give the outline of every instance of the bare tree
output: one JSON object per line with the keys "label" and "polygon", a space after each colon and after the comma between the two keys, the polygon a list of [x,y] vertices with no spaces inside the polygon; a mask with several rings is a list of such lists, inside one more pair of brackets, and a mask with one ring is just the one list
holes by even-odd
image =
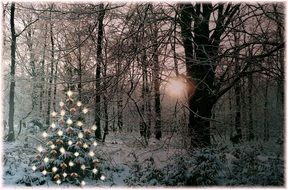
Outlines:
{"label": "bare tree", "polygon": [[[187,80],[192,81],[190,88],[188,91],[189,123],[191,142],[192,147],[203,147],[211,145],[210,136],[210,124],[212,113],[212,109],[217,100],[227,92],[243,77],[247,76],[251,61],[259,60],[272,55],[284,47],[284,42],[276,43],[265,41],[259,41],[259,38],[252,42],[240,44],[227,51],[230,53],[229,58],[236,51],[242,50],[254,44],[257,44],[259,48],[261,47],[263,51],[255,53],[251,56],[243,58],[244,57],[239,57],[239,59],[246,59],[245,63],[241,68],[240,72],[234,72],[230,73],[231,80],[223,80],[225,79],[224,75],[216,78],[216,72],[220,57],[224,57],[225,53],[220,56],[219,51],[221,41],[221,36],[226,33],[230,32],[229,27],[232,20],[233,20],[241,5],[240,4],[222,3],[213,4],[209,3],[196,3],[193,5],[190,3],[185,4],[180,4],[180,19],[181,33],[185,54],[185,58],[187,74]],[[264,49],[262,44],[272,44],[269,48]],[[213,18],[214,19],[215,25],[210,24]],[[255,36],[255,33],[250,36]],[[227,83],[224,83],[228,81],[232,81]]]}
{"label": "bare tree", "polygon": [[15,104],[14,100],[15,94],[15,73],[16,67],[15,69],[16,61],[16,43],[17,35],[15,31],[15,24],[14,20],[15,16],[15,4],[16,3],[12,2],[10,10],[11,10],[10,22],[11,32],[11,58],[10,77],[10,82],[9,101],[9,117],[8,124],[9,128],[8,141],[13,141],[15,140],[14,127],[14,120]]}
{"label": "bare tree", "polygon": [[100,140],[101,138],[101,118],[100,114],[101,114],[100,106],[101,98],[100,93],[101,83],[100,78],[101,70],[101,66],[103,66],[103,54],[102,50],[103,46],[103,39],[104,27],[103,20],[104,22],[105,11],[104,4],[100,2],[99,6],[98,25],[97,44],[97,61],[96,72],[96,76],[95,80],[96,80],[95,86],[96,90],[95,92],[96,96],[95,101],[95,123],[97,127],[97,131],[96,129],[95,134],[96,139]]}

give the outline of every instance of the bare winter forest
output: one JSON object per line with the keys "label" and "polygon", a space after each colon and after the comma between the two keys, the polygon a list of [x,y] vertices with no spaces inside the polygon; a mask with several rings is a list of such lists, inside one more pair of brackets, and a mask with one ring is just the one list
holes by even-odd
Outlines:
{"label": "bare winter forest", "polygon": [[285,2],[275,2],[234,3],[224,2],[161,2],[157,3],[147,2],[77,2],[73,3],[49,2],[38,2],[26,3],[18,1],[2,3],[2,66],[1,76],[3,80],[2,96],[3,102],[3,186],[39,186],[43,187],[70,186],[118,187],[137,186],[284,186],[284,64]]}

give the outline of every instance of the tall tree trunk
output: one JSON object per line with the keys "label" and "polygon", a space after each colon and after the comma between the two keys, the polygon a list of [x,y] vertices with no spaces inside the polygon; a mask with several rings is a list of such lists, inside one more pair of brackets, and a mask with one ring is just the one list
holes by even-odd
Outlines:
{"label": "tall tree trunk", "polygon": [[173,52],[173,56],[174,66],[176,76],[178,77],[179,75],[178,62],[177,58],[176,45],[177,33],[176,29],[177,25],[177,19],[176,14],[174,20],[175,24],[174,22],[173,37],[173,42],[171,39],[171,48]]}
{"label": "tall tree trunk", "polygon": [[77,71],[78,77],[78,85],[77,90],[78,88],[78,98],[81,102],[82,98],[82,59],[81,44],[81,38],[79,37],[81,37],[78,33],[78,73]]}
{"label": "tall tree trunk", "polygon": [[43,106],[45,90],[44,91],[45,87],[44,88],[45,84],[45,63],[46,55],[47,41],[46,43],[47,37],[47,23],[45,23],[45,31],[44,42],[44,46],[42,55],[41,66],[41,77],[40,92],[40,96],[39,109],[42,116],[43,112]]}
{"label": "tall tree trunk", "polygon": [[253,96],[252,92],[253,86],[253,77],[252,73],[248,75],[248,120],[249,118],[248,123],[248,139],[249,141],[254,139],[254,135],[253,122]]}
{"label": "tall tree trunk", "polygon": [[14,115],[15,107],[14,103],[15,89],[15,73],[16,67],[15,69],[16,61],[16,40],[17,36],[16,36],[14,20],[15,14],[15,4],[16,3],[12,2],[11,7],[10,23],[11,29],[11,59],[10,76],[10,80],[9,99],[9,121],[8,119],[9,132],[7,141],[11,141],[10,142],[15,140],[14,125]]}
{"label": "tall tree trunk", "polygon": [[53,96],[53,110],[56,110],[56,104],[57,90],[57,79],[58,65],[58,61],[55,61],[55,69],[54,74],[55,72],[53,79],[54,83]]}
{"label": "tall tree trunk", "polygon": [[[232,138],[231,136],[231,141],[234,143],[239,143],[242,138],[242,134],[241,111],[241,80],[239,80],[235,85],[234,91],[235,93],[235,110],[236,108],[235,117],[235,129],[236,133]],[[240,66],[238,60],[238,55],[235,55],[235,67],[236,73],[240,72]]]}
{"label": "tall tree trunk", "polygon": [[151,132],[152,116],[152,110],[151,99],[152,99],[151,95],[151,91],[149,85],[150,85],[150,81],[151,81],[150,77],[148,77],[148,73],[147,74],[146,94],[146,99],[145,97],[146,101],[145,102],[146,106],[146,110],[147,124],[147,138],[150,138],[151,136]]}
{"label": "tall tree trunk", "polygon": [[[279,77],[277,81],[277,110],[281,111],[279,113],[281,117],[280,116],[281,120],[283,118],[284,100],[284,74],[285,70],[284,66],[285,60],[284,62],[285,55],[284,57],[285,50],[284,48],[280,50],[279,51],[277,54],[277,59],[279,63],[280,72]],[[278,21],[277,24],[277,39],[279,42],[283,42],[284,41],[283,22],[282,24],[283,19],[279,18],[279,14],[277,10],[277,4],[275,4],[274,6],[273,4],[273,9],[276,14],[275,15],[276,20]]]}
{"label": "tall tree trunk", "polygon": [[29,53],[30,64],[31,70],[31,74],[32,92],[31,96],[32,98],[32,110],[34,110],[35,106],[36,108],[38,104],[37,95],[36,82],[37,84],[36,77],[35,59],[33,48],[32,32],[31,28],[28,28],[27,35],[27,42]]}
{"label": "tall tree trunk", "polygon": [[[209,4],[203,4],[204,19],[199,19],[194,22],[194,37],[193,37],[191,28],[192,20],[193,6],[190,4],[181,4],[181,16],[180,20],[181,32],[184,47],[186,68],[187,72],[187,78],[188,88],[187,92],[188,96],[189,116],[189,135],[191,139],[191,147],[203,147],[211,145],[210,134],[210,119],[212,115],[212,108],[214,104],[214,100],[211,91],[213,91],[214,71],[213,66],[213,53],[218,51],[217,45],[214,51],[210,49],[215,47],[211,46],[209,38],[209,21],[210,13]],[[195,43],[195,50],[193,47],[193,43]],[[192,38],[195,41],[192,43]],[[200,7],[200,4],[196,5]]]}
{"label": "tall tree trunk", "polygon": [[[52,87],[54,72],[54,45],[53,28],[52,20],[51,18],[50,28],[50,34],[51,50],[51,60],[50,69],[49,84],[47,95],[48,100],[47,103],[47,110],[46,121],[46,125],[49,126],[50,122],[50,114],[51,108],[52,92]],[[51,10],[53,7],[52,5]],[[51,15],[49,16],[51,17]]]}
{"label": "tall tree trunk", "polygon": [[107,92],[108,93],[106,89],[107,89],[107,82],[106,78],[107,70],[107,61],[104,66],[103,72],[103,76],[104,80],[103,82],[104,86],[103,84],[105,90],[104,91],[103,102],[104,100],[104,121],[105,119],[104,128],[104,132],[102,142],[105,142],[106,137],[108,134],[109,121],[108,112],[108,99],[107,94],[108,96]]}
{"label": "tall tree trunk", "polygon": [[[158,31],[156,23],[155,23],[152,30],[153,37],[152,42],[153,40],[153,59],[154,67],[153,71],[154,91],[155,95],[154,96],[154,106],[156,119],[155,124],[155,138],[159,140],[160,140],[162,136],[161,125],[161,110],[160,91],[160,71],[158,53],[158,48],[159,44],[157,39],[158,37]],[[178,69],[174,68],[176,69],[176,75],[178,71]],[[177,65],[177,63],[174,64]]]}
{"label": "tall tree trunk", "polygon": [[117,125],[120,132],[122,131],[123,127],[123,97],[121,93],[120,95],[118,90],[117,99]]}
{"label": "tall tree trunk", "polygon": [[[241,114],[242,106],[241,97],[242,93],[241,86],[241,80],[238,80],[235,85],[234,87],[235,99],[235,110],[236,108],[234,121],[235,123],[235,128],[236,134],[233,135],[235,136],[230,137],[230,139],[234,145],[234,143],[239,143],[242,138],[242,129]],[[241,69],[239,59],[239,51],[234,51],[234,57],[235,73],[237,73],[241,72]],[[239,34],[235,31],[234,30],[233,35],[236,48],[239,44],[239,38],[240,40]],[[233,22],[232,24],[234,24]]]}
{"label": "tall tree trunk", "polygon": [[97,127],[97,129],[95,132],[95,137],[97,140],[101,140],[101,124],[100,120],[101,108],[100,110],[101,104],[100,106],[101,101],[100,90],[101,86],[100,75],[101,71],[101,67],[103,64],[103,57],[102,53],[103,41],[103,37],[104,27],[103,22],[105,14],[104,4],[100,2],[99,6],[98,25],[97,47],[97,53],[96,51],[97,57],[96,76],[96,83],[95,85],[96,89],[95,94],[96,92],[95,105],[95,123]]}
{"label": "tall tree trunk", "polygon": [[[117,126],[120,132],[122,131],[123,125],[123,95],[122,93],[123,81],[121,78],[119,81],[118,79],[117,88]],[[120,76],[121,70],[122,70],[121,65],[121,63],[119,59],[116,65],[116,75],[119,76]]]}
{"label": "tall tree trunk", "polygon": [[141,101],[141,113],[145,120],[141,120],[140,123],[140,135],[144,137],[147,142],[148,137],[149,139],[150,133],[150,128],[148,120],[149,115],[148,114],[148,103],[146,103],[150,100],[147,100],[148,98],[149,89],[148,84],[148,78],[147,57],[145,48],[143,46],[142,51],[142,62],[141,60],[142,66],[142,82]]}
{"label": "tall tree trunk", "polygon": [[271,132],[269,132],[268,117],[267,119],[268,115],[268,93],[269,81],[270,80],[266,79],[265,89],[264,98],[264,141],[268,141],[270,136],[269,133]]}

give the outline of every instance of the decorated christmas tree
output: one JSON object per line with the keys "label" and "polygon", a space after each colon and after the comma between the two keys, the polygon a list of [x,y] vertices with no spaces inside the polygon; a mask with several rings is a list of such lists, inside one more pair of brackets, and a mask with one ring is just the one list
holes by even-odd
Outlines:
{"label": "decorated christmas tree", "polygon": [[84,177],[89,177],[104,180],[105,176],[101,174],[99,165],[100,163],[95,154],[95,150],[97,143],[92,135],[97,128],[96,124],[88,127],[85,123],[85,114],[87,114],[89,110],[79,101],[75,100],[73,92],[70,90],[66,92],[67,98],[65,102],[61,101],[59,104],[60,106],[60,112],[53,111],[51,114],[51,124],[47,130],[42,135],[45,140],[45,144],[37,146],[37,154],[32,164],[32,169],[35,171],[40,171],[45,176],[50,176],[55,183],[59,184],[66,182],[83,186],[85,185]]}

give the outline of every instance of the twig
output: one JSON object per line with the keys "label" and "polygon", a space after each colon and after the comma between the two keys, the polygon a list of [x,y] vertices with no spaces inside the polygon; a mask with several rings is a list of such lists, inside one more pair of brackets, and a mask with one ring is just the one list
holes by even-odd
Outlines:
{"label": "twig", "polygon": [[35,137],[28,135],[26,136],[29,137],[38,141],[43,144],[44,144],[46,143],[41,140]]}

